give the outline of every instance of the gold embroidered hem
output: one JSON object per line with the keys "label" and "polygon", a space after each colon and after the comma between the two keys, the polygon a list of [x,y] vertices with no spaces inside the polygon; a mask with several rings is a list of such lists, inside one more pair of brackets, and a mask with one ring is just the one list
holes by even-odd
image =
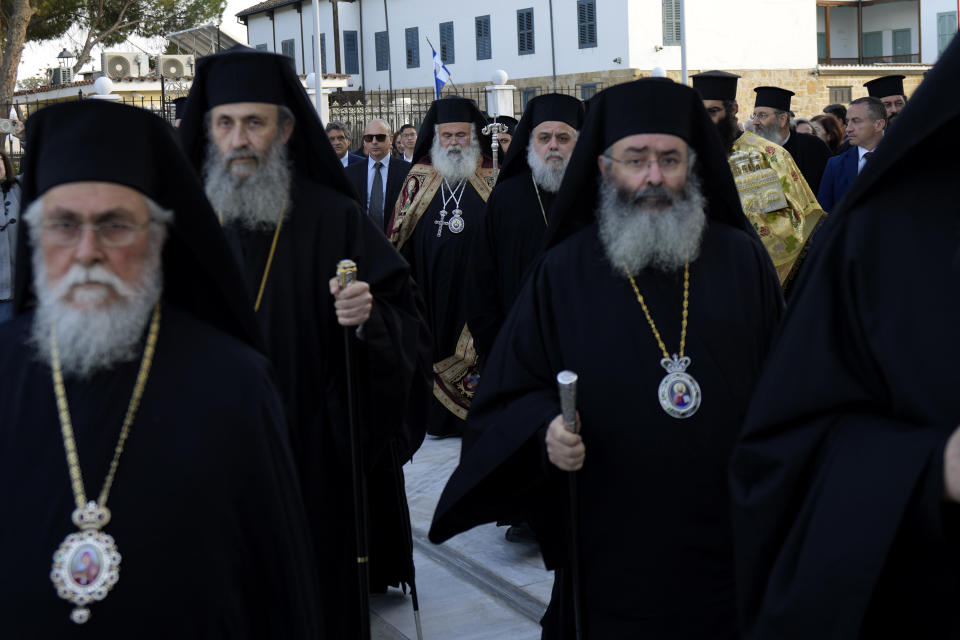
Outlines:
{"label": "gold embroidered hem", "polygon": [[806,254],[806,246],[820,222],[826,215],[789,153],[781,147],[751,132],[744,132],[735,142],[729,159],[745,214],[758,233],[773,262],[782,285],[791,281]]}
{"label": "gold embroidered hem", "polygon": [[465,324],[453,355],[433,365],[434,377],[433,393],[436,399],[453,414],[462,420],[466,418],[479,381],[479,371],[477,367],[477,357],[472,336]]}
{"label": "gold embroidered hem", "polygon": [[[442,178],[432,165],[422,161],[411,168],[406,178],[398,201],[395,205],[389,226],[388,239],[398,250],[409,240],[419,221],[428,208],[441,184]],[[488,199],[496,180],[491,167],[479,167],[469,178],[470,183],[484,202]]]}

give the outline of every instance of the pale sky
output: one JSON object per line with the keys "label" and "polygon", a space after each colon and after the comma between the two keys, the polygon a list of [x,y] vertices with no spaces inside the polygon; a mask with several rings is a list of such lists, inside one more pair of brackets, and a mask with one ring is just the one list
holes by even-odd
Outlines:
{"label": "pale sky", "polygon": [[[18,80],[44,74],[47,68],[57,66],[57,56],[65,47],[76,53],[82,44],[76,36],[68,33],[66,37],[41,43],[29,43],[25,45],[18,73]],[[256,4],[259,0],[228,0],[221,24],[222,31],[242,43],[246,43],[246,28],[237,22],[236,13]],[[150,40],[139,38],[132,38],[126,43],[110,47],[110,51],[144,52],[152,56],[161,52],[164,46],[163,39]],[[93,62],[86,65],[83,70],[100,69],[100,48],[93,51]]]}

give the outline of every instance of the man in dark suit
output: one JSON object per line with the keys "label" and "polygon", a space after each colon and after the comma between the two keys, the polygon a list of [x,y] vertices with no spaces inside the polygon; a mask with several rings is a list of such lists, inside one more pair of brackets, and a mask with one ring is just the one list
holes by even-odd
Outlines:
{"label": "man in dark suit", "polygon": [[349,151],[351,139],[348,127],[341,122],[333,121],[327,125],[325,130],[337,156],[344,168],[352,164],[358,163],[363,161],[364,157]]}
{"label": "man in dark suit", "polygon": [[366,162],[351,164],[344,170],[359,196],[362,207],[381,230],[386,232],[386,224],[401,190],[403,181],[411,167],[410,163],[391,154],[391,127],[385,120],[375,119],[367,125],[364,136],[364,150],[367,155]]}
{"label": "man in dark suit", "polygon": [[829,212],[834,209],[855,179],[863,169],[883,137],[887,122],[887,115],[885,105],[880,99],[873,97],[865,97],[852,101],[847,113],[848,118],[847,133],[851,146],[847,152],[830,158],[825,169],[817,198],[824,210]]}
{"label": "man in dark suit", "polygon": [[818,192],[821,179],[827,161],[832,155],[830,150],[824,142],[814,135],[798,133],[790,128],[790,102],[794,92],[777,87],[755,87],[756,96],[752,128],[755,133],[783,147],[793,158],[808,184],[814,193]]}

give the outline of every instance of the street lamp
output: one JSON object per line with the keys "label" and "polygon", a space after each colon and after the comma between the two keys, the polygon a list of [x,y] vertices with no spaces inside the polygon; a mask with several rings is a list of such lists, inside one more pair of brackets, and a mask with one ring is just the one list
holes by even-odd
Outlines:
{"label": "street lamp", "polygon": [[60,68],[66,68],[71,67],[70,61],[76,58],[75,54],[68,50],[69,49],[64,48],[58,55],[57,57]]}

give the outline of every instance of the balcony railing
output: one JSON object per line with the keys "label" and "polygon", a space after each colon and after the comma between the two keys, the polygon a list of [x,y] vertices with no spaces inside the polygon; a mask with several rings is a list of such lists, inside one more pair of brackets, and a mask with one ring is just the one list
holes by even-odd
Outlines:
{"label": "balcony railing", "polygon": [[834,57],[826,58],[822,57],[817,59],[820,65],[844,65],[842,66],[857,65],[900,64],[918,64],[921,62],[919,53],[908,54],[892,55],[871,57],[855,58],[857,57],[849,58]]}

